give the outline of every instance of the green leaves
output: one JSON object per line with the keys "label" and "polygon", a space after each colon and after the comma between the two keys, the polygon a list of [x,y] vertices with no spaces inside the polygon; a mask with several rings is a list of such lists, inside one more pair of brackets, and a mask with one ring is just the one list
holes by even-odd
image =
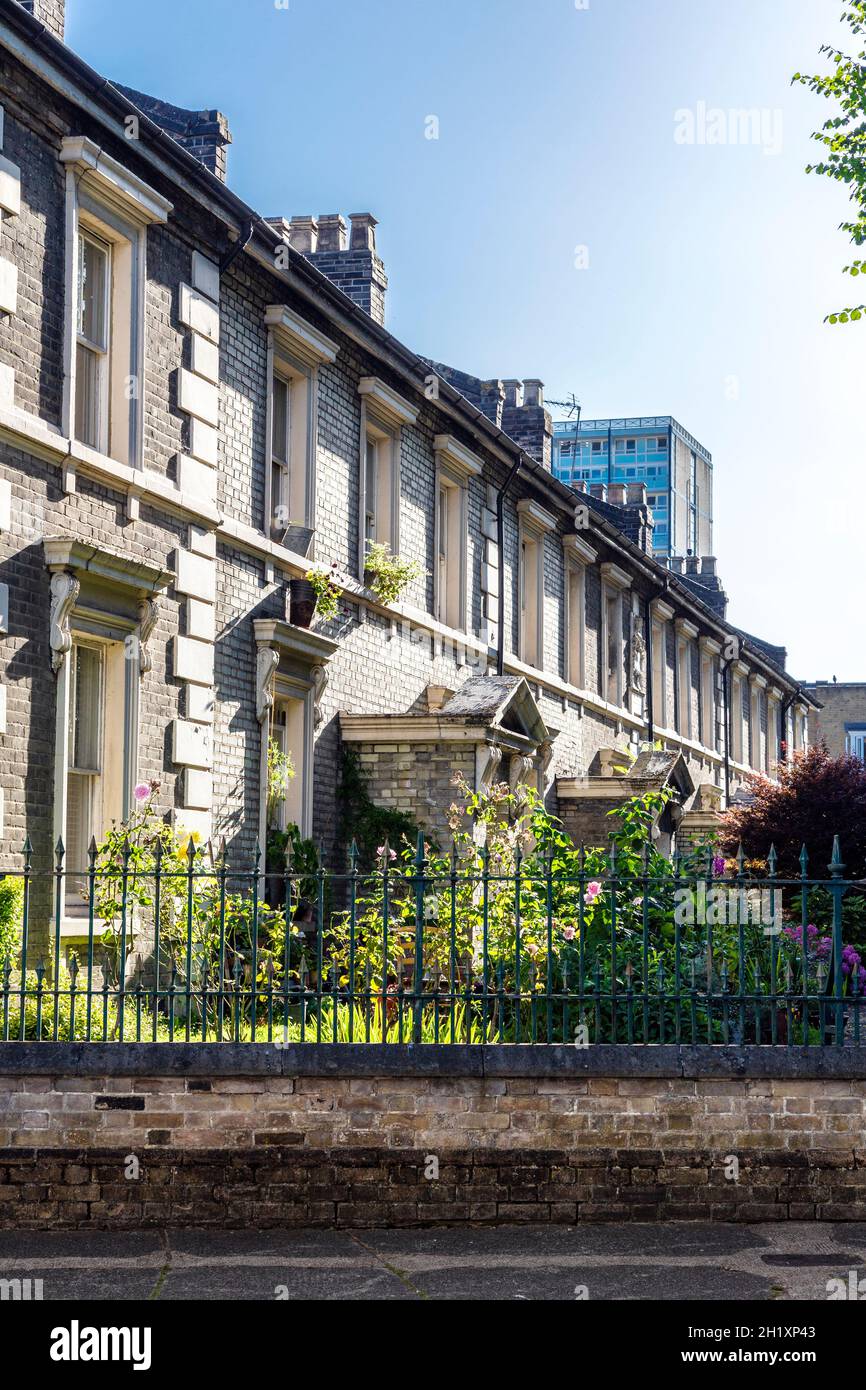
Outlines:
{"label": "green leaves", "polygon": [[[828,158],[820,163],[807,165],[805,170],[849,185],[851,201],[858,205],[858,222],[842,225],[856,245],[862,245],[866,234],[866,117],[866,48],[851,56],[835,46],[825,45],[819,51],[832,62],[833,72],[822,75],[793,74],[792,82],[804,85],[825,99],[838,102],[842,113],[827,119],[821,131],[813,133],[813,138],[828,150]],[[841,18],[857,36],[866,32],[866,0],[853,0],[843,12]],[[825,319],[826,324],[837,325],[860,321],[866,313],[866,305],[831,312]],[[855,262],[844,271],[855,276],[863,272],[864,262]]]}

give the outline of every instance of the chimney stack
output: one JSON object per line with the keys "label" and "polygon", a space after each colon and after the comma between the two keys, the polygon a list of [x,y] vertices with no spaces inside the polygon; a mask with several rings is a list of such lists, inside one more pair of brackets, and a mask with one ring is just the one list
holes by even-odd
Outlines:
{"label": "chimney stack", "polygon": [[551,454],[553,429],[551,416],[544,406],[544,386],[540,379],[531,378],[526,380],[508,379],[503,380],[505,396],[501,428],[549,472],[551,468]]}
{"label": "chimney stack", "polygon": [[62,41],[65,39],[65,0],[19,0],[23,8],[31,14],[49,30],[54,36]]}
{"label": "chimney stack", "polygon": [[349,235],[345,218],[337,213],[318,216],[294,216],[288,224],[279,218],[268,218],[269,223],[278,228],[288,225],[288,239],[293,249],[304,255],[340,289],[380,325],[385,324],[385,300],[388,282],[383,263],[377,252],[375,230],[378,221],[369,213],[350,214],[351,231]]}
{"label": "chimney stack", "polygon": [[502,415],[505,402],[505,391],[503,382],[499,380],[493,380],[481,383],[481,408],[483,412],[498,428],[502,428]]}
{"label": "chimney stack", "polygon": [[135,106],[181,145],[222,182],[226,183],[227,169],[227,147],[232,141],[227,118],[218,110],[193,111],[177,107],[115,82],[115,87]]}

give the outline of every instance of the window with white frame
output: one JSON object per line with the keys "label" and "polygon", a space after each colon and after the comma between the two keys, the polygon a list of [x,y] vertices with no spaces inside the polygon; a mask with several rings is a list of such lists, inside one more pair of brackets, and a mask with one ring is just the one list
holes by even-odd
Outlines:
{"label": "window with white frame", "polygon": [[518,610],[518,654],[521,661],[537,669],[544,669],[544,633],[545,587],[544,578],[545,536],[555,528],[555,518],[530,499],[523,499],[518,504],[518,563],[517,586]]}
{"label": "window with white frame", "polygon": [[662,620],[654,620],[652,626],[652,670],[653,692],[653,709],[654,725],[663,728],[667,727],[667,695],[666,626]]}
{"label": "window with white frame", "polygon": [[849,725],[846,731],[846,750],[849,754],[866,763],[866,725]]}
{"label": "window with white frame", "polygon": [[602,586],[601,692],[609,703],[622,707],[624,700],[625,652],[623,609],[623,598],[631,583],[629,576],[612,563],[606,563],[601,566]]}
{"label": "window with white frame", "polygon": [[520,540],[519,579],[520,631],[520,658],[528,664],[537,667],[541,650],[540,596],[543,592],[543,581],[541,573],[542,545],[540,538],[522,533]]}
{"label": "window with white frame", "polygon": [[768,694],[767,701],[767,729],[765,759],[765,769],[768,774],[772,774],[779,757],[780,725],[780,699],[781,693],[775,689]]}
{"label": "window with white frame", "polygon": [[[257,648],[256,667],[256,711],[261,729],[259,785],[259,839],[265,846],[270,830],[296,825],[305,839],[313,833],[313,763],[314,731],[322,716],[320,702],[328,683],[327,664],[338,648],[338,643],[320,634],[305,630],[302,641],[292,626],[273,619],[253,619],[253,630]],[[286,758],[292,772],[287,775]]]}
{"label": "window with white frame", "polygon": [[440,475],[437,492],[436,545],[436,617],[443,623],[456,630],[464,630],[466,621],[466,488]]}
{"label": "window with white frame", "polygon": [[276,542],[297,547],[298,539],[288,535],[290,528],[303,528],[311,534],[316,524],[316,462],[318,377],[320,368],[336,361],[337,346],[285,305],[270,305],[265,312],[265,322],[268,332],[268,369],[270,383],[267,420],[268,464],[265,485],[265,506],[264,531]]}
{"label": "window with white frame", "polygon": [[694,732],[692,654],[694,640],[699,632],[694,625],[683,619],[678,619],[675,624],[677,636],[677,665],[676,669],[677,687],[677,708],[678,732],[684,737],[692,739]]}
{"label": "window with white frame", "polygon": [[306,711],[304,698],[279,694],[279,685],[271,721],[270,738],[276,746],[282,768],[278,789],[271,808],[271,828],[284,830],[290,825],[301,827],[305,824],[304,793],[306,778]]}
{"label": "window with white frame", "polygon": [[314,427],[313,378],[311,371],[302,364],[278,355],[272,345],[272,365],[269,410],[270,464],[268,502],[271,538],[285,544],[289,528],[298,527],[312,529],[314,525],[314,459],[313,436]]}
{"label": "window with white frame", "polygon": [[396,442],[394,436],[385,428],[373,420],[368,419],[365,438],[363,507],[365,551],[372,543],[386,544],[393,553],[397,553],[399,544],[396,533],[396,506],[395,491],[398,484],[396,460]]}
{"label": "window with white frame", "polygon": [[417,423],[418,411],[378,377],[361,378],[358,388],[361,404],[358,558],[359,575],[363,575],[366,554],[371,544],[383,544],[395,555],[399,553],[402,431],[407,427]]}
{"label": "window with white frame", "polygon": [[763,692],[766,683],[761,678],[753,676],[750,680],[750,716],[749,720],[750,734],[750,763],[753,769],[761,770],[763,766],[762,749],[762,726]]}
{"label": "window with white frame", "polygon": [[585,689],[586,677],[586,568],[597,561],[597,553],[579,535],[566,535],[563,540],[566,596],[565,621],[565,680],[577,688]]}
{"label": "window with white frame", "polygon": [[717,690],[716,662],[720,652],[719,645],[703,638],[700,645],[701,659],[701,691],[700,702],[701,742],[705,747],[716,750]]}
{"label": "window with white frame", "polygon": [[74,370],[74,437],[80,442],[123,463],[135,463],[139,456],[138,426],[143,344],[138,325],[144,254],[143,234],[92,199],[82,195],[79,208],[77,248],[75,365]]}
{"label": "window with white frame", "polygon": [[622,701],[623,667],[622,655],[623,645],[622,598],[620,591],[616,589],[604,589],[604,630],[605,638],[603,646],[604,674],[604,695],[610,704],[620,705]]}
{"label": "window with white frame", "polygon": [[110,375],[109,337],[111,320],[111,295],[112,273],[110,244],[81,228],[78,240],[78,281],[77,288],[78,314],[76,348],[75,436],[79,441],[103,453],[109,451],[108,410]]}
{"label": "window with white frame", "polygon": [[738,763],[743,763],[744,741],[744,685],[740,671],[734,670],[731,675],[730,682],[730,722],[731,754],[734,761]]}
{"label": "window with white frame", "polygon": [[142,466],[146,239],[148,225],[166,221],[173,205],[87,138],[71,136],[62,140],[60,157],[67,169],[67,282],[63,428],[78,443],[131,466]]}
{"label": "window with white frame", "polygon": [[276,370],[271,377],[271,490],[270,496],[271,533],[274,538],[281,540],[290,521],[290,474],[292,413],[291,380]]}
{"label": "window with white frame", "polygon": [[135,740],[134,709],[124,642],[100,640],[85,633],[76,633],[69,657],[68,721],[64,842],[67,877],[66,915],[72,917],[86,913],[88,854],[92,838],[99,842],[112,825],[123,820],[131,807],[131,772]]}
{"label": "window with white frame", "polygon": [[567,568],[567,681],[578,688],[583,688],[585,667],[584,657],[585,641],[585,571],[583,565],[569,564]]}
{"label": "window with white frame", "polygon": [[435,436],[435,485],[436,505],[434,535],[435,564],[434,577],[434,614],[439,621],[458,631],[465,631],[467,622],[469,550],[468,522],[470,480],[482,474],[481,460],[448,434]]}

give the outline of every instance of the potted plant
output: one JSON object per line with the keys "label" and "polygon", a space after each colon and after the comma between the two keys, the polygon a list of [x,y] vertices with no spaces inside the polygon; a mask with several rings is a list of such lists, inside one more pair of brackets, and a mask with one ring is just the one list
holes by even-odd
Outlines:
{"label": "potted plant", "polygon": [[332,564],[329,570],[317,569],[310,570],[307,577],[316,597],[316,612],[325,621],[330,621],[337,615],[339,599],[342,592],[342,587],[338,581],[336,564]]}
{"label": "potted plant", "polygon": [[308,577],[296,577],[289,580],[289,620],[295,627],[310,628],[316,609],[316,592],[313,585]]}
{"label": "potted plant", "polygon": [[404,560],[392,553],[387,545],[377,542],[370,542],[365,561],[365,573],[368,578],[369,586],[378,599],[384,604],[391,605],[408,586],[411,582],[426,573],[417,562]]}
{"label": "potted plant", "polygon": [[305,577],[289,580],[289,620],[296,626],[309,628],[316,613],[325,621],[329,621],[337,615],[342,586],[337,577],[337,567],[334,563],[329,570],[315,568],[309,571]]}

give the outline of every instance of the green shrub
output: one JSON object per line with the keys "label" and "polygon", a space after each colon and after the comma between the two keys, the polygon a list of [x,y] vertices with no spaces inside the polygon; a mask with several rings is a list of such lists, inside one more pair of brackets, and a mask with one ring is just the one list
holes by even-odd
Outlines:
{"label": "green shrub", "polygon": [[13,966],[19,962],[22,940],[24,884],[20,877],[8,876],[0,879],[0,968],[5,968],[7,961]]}

